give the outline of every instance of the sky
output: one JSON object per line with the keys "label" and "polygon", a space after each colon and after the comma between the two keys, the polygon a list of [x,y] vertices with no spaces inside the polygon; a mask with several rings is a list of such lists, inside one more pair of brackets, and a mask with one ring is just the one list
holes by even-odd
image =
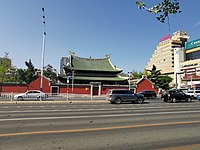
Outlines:
{"label": "sky", "polygon": [[[190,37],[189,41],[200,38],[200,8],[199,10],[200,0],[180,0],[181,13],[176,15],[170,15],[170,32],[166,23],[164,24],[159,22],[154,14],[151,14],[143,10],[138,9],[135,0],[0,0],[0,57],[5,57],[5,52],[9,52],[9,56],[12,60],[12,64],[18,68],[26,68],[25,61],[31,60],[36,69],[41,67],[42,43],[43,29],[42,6],[45,10],[46,22],[46,36],[44,62],[45,66],[49,64],[53,66],[59,72],[61,57],[69,57],[69,51],[75,52],[75,55],[81,57],[104,58],[106,54],[110,54],[112,63],[118,68],[122,68],[125,73],[135,70],[136,71],[143,71],[161,38],[178,30],[186,30]],[[151,1],[147,0],[143,0],[148,6],[152,6],[161,0],[155,0]]]}

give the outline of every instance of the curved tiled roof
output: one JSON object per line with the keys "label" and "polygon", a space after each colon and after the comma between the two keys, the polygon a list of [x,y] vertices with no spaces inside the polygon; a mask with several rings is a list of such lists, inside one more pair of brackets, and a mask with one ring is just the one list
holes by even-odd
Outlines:
{"label": "curved tiled roof", "polygon": [[94,59],[90,58],[83,58],[75,56],[73,56],[71,62],[72,60],[72,66],[68,68],[70,68],[76,70],[98,71],[116,72],[121,72],[124,70],[116,68],[112,65],[112,64],[109,58]]}

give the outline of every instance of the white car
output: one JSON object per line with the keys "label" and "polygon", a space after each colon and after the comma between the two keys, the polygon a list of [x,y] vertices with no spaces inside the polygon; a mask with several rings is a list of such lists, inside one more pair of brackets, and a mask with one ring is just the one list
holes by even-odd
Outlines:
{"label": "white car", "polygon": [[31,90],[24,93],[18,94],[17,93],[14,97],[15,100],[19,100],[32,99],[32,100],[37,99],[39,100],[40,98],[43,99],[48,97],[48,95],[38,90]]}

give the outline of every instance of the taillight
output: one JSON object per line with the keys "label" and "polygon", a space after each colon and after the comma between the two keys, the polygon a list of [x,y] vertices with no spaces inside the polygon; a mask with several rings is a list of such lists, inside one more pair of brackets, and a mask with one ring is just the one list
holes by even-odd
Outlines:
{"label": "taillight", "polygon": [[112,96],[112,94],[110,94],[109,97],[110,99]]}

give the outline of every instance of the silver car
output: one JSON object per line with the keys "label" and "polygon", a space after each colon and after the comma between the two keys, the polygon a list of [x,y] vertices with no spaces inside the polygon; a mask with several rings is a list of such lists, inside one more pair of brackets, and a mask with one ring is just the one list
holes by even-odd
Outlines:
{"label": "silver car", "polygon": [[14,96],[14,100],[21,100],[30,99],[28,100],[32,99],[34,100],[35,99],[44,99],[48,97],[48,95],[38,90],[32,90],[28,91],[24,93],[18,94]]}
{"label": "silver car", "polygon": [[112,103],[121,104],[119,103],[125,102],[129,102],[142,104],[144,101],[144,95],[135,93],[132,92],[134,91],[122,89],[113,89],[111,90],[107,93],[106,99]]}

